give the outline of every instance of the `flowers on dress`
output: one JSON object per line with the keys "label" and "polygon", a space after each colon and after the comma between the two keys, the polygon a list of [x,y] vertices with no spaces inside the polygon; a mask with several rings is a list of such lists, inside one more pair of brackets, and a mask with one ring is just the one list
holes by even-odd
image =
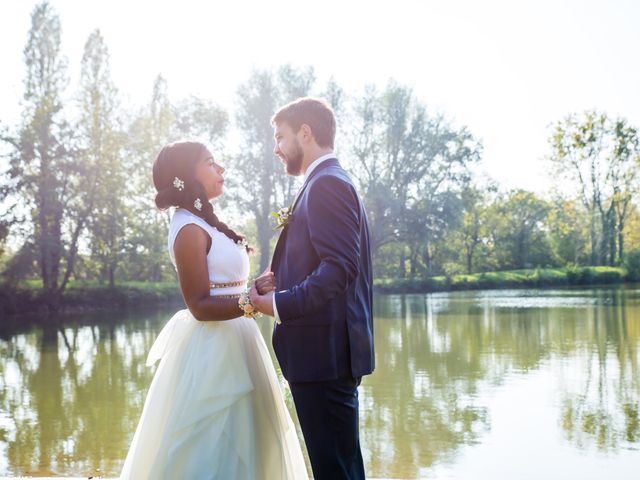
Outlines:
{"label": "flowers on dress", "polygon": [[199,211],[203,210],[202,209],[202,200],[201,202],[200,198],[196,198],[194,202],[194,208],[195,208]]}
{"label": "flowers on dress", "polygon": [[174,177],[173,184],[173,185],[177,190],[182,191],[184,188],[184,181],[182,180],[178,177]]}
{"label": "flowers on dress", "polygon": [[282,208],[276,212],[272,212],[271,215],[276,218],[277,224],[273,229],[282,229],[289,223],[293,220],[292,209],[292,205],[287,206],[289,207]]}

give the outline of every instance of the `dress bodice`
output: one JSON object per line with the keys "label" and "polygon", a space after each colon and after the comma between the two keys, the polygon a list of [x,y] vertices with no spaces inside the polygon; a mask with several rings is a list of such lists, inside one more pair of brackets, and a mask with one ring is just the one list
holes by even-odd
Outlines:
{"label": "dress bodice", "polygon": [[237,294],[245,290],[249,273],[249,259],[245,248],[235,243],[228,237],[210,225],[203,219],[184,209],[177,209],[173,216],[169,227],[168,248],[172,263],[176,268],[176,261],[173,247],[177,235],[184,226],[191,224],[196,224],[209,234],[212,240],[211,247],[207,255],[207,264],[209,276],[211,295],[229,295]]}

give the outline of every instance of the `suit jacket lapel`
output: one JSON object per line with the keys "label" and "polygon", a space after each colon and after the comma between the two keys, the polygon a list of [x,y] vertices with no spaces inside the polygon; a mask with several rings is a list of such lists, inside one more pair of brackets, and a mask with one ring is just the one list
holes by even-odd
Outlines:
{"label": "suit jacket lapel", "polygon": [[[303,184],[294,200],[291,211],[293,212],[299,200],[302,196],[310,180],[326,167],[339,165],[337,158],[331,158],[324,161],[315,168],[307,178]],[[288,225],[285,225],[280,234],[275,247],[272,259],[272,265],[276,261],[286,237]]]}
{"label": "suit jacket lapel", "polygon": [[300,189],[296,197],[292,206],[292,211],[294,210],[299,200],[302,196],[305,190],[311,179],[315,176],[322,170],[330,166],[334,166],[340,164],[336,158],[331,158],[326,160],[319,164],[307,178]]}

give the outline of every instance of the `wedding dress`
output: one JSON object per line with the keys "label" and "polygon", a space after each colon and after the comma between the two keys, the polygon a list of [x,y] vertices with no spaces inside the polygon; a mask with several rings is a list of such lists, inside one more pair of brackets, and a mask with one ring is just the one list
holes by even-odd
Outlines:
{"label": "wedding dress", "polygon": [[[286,408],[276,373],[264,341],[254,320],[243,316],[227,321],[197,321],[186,308],[176,313],[164,327],[149,352],[147,366],[159,363],[148,392],[141,417],[122,470],[120,479],[196,479],[304,479],[308,477],[295,428]],[[244,290],[249,272],[248,256],[244,247],[238,245],[200,218],[185,210],[177,210],[171,221],[168,239],[170,257],[175,267],[173,244],[180,229],[189,224],[197,224],[212,237],[212,245],[207,257],[211,295],[236,295]]]}

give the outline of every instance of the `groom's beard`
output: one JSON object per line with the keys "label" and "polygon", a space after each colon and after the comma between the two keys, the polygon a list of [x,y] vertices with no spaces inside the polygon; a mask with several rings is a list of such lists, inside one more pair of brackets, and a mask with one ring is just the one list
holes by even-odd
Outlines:
{"label": "groom's beard", "polygon": [[296,141],[294,150],[291,154],[286,156],[286,171],[289,175],[296,176],[300,175],[302,172],[303,152],[299,142]]}

